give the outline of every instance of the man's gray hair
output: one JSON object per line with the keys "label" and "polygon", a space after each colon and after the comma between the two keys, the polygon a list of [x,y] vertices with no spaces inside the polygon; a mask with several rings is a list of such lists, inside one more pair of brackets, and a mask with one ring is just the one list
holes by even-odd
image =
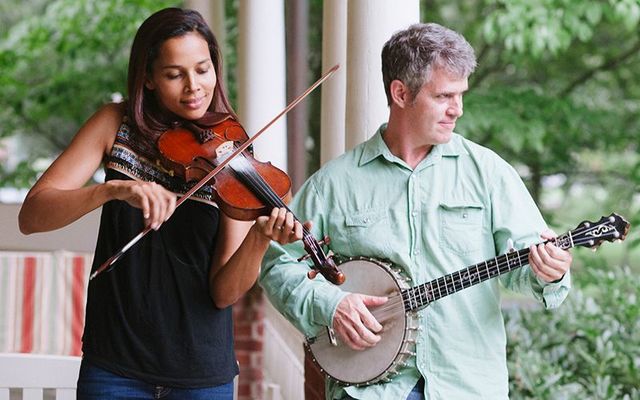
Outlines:
{"label": "man's gray hair", "polygon": [[430,78],[431,70],[438,68],[442,68],[455,77],[466,78],[475,70],[477,64],[474,50],[462,35],[452,30],[435,23],[421,23],[412,25],[406,29],[395,33],[385,44],[382,51],[382,67],[383,81],[389,106],[391,104],[390,85],[393,80],[399,80],[408,86],[411,96],[415,97],[422,87]]}

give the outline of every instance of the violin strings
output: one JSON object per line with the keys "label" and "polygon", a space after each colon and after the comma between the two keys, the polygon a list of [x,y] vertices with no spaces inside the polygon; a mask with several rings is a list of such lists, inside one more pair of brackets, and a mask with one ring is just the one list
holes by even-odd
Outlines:
{"label": "violin strings", "polygon": [[[250,162],[243,157],[238,158],[240,164],[237,169],[232,166],[232,168],[235,172],[244,177],[247,182],[253,188],[273,207],[285,208],[287,211],[291,212],[291,210],[273,190],[271,187],[257,171]],[[311,235],[309,231],[303,226],[303,234],[307,236]],[[314,239],[310,244],[317,243]],[[294,214],[294,218],[300,223],[298,219]]]}
{"label": "violin strings", "polygon": [[243,157],[240,162],[242,163],[242,169],[233,169],[237,172],[242,173],[248,182],[252,184],[253,188],[262,195],[267,202],[269,202],[272,207],[277,207],[284,208],[288,211],[291,211],[287,205],[282,200],[273,190],[271,187],[250,163]]}

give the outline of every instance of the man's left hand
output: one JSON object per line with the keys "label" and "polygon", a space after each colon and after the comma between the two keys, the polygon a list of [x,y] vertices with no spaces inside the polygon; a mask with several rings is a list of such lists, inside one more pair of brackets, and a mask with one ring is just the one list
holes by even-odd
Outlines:
{"label": "man's left hand", "polygon": [[[561,249],[550,242],[547,243],[530,246],[529,263],[533,271],[539,278],[548,283],[559,281],[569,270],[572,262],[572,255],[569,251]],[[551,239],[558,236],[553,231],[547,230],[540,235],[545,240]]]}

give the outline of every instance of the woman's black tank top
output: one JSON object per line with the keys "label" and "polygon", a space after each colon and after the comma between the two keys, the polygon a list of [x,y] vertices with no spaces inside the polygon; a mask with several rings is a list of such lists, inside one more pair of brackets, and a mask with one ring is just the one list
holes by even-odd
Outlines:
{"label": "woman's black tank top", "polygon": [[[175,214],[156,231],[152,231],[122,256],[110,271],[101,274],[89,283],[83,346],[84,358],[97,366],[114,373],[162,386],[189,388],[214,386],[231,381],[238,371],[233,345],[232,308],[217,309],[209,295],[208,276],[219,224],[219,209],[208,202],[189,200],[176,209]],[[113,200],[103,206],[93,266],[94,270],[144,228],[142,212],[123,201]],[[154,162],[136,157],[135,151],[127,147],[129,131],[124,124],[119,133],[106,169],[106,180],[131,178],[140,168],[136,166],[127,172],[121,165],[141,162],[151,169]]]}

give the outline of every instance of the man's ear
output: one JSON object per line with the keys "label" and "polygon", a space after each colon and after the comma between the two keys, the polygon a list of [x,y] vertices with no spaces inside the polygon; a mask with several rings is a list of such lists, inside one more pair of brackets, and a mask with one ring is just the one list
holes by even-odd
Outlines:
{"label": "man's ear", "polygon": [[390,93],[392,100],[395,104],[401,108],[405,108],[406,106],[410,104],[411,96],[408,88],[402,81],[395,79],[390,84]]}

